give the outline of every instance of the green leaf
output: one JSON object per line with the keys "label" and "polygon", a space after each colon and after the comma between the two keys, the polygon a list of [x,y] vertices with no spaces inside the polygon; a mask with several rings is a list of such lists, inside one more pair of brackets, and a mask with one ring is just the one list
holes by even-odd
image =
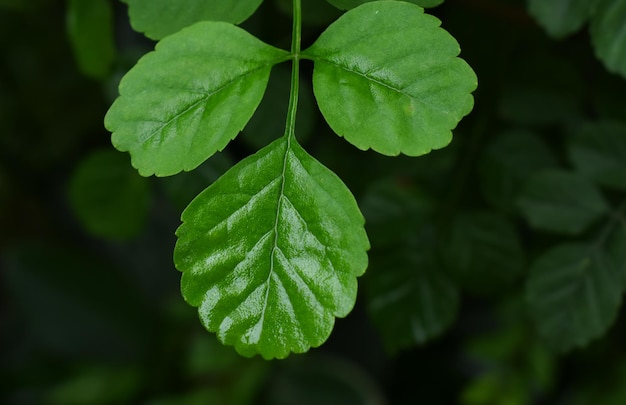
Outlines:
{"label": "green leaf", "polygon": [[248,122],[261,100],[273,65],[289,58],[288,53],[265,44],[240,28],[221,22],[204,22],[196,24],[160,41],[154,51],[144,56],[126,75],[120,83],[120,97],[114,102],[105,118],[105,126],[113,133],[112,142],[117,149],[131,152],[133,166],[144,176],[153,174],[164,176],[195,168],[214,153],[224,148]]}
{"label": "green leaf", "polygon": [[[343,10],[348,10],[356,7],[362,4],[369,2],[376,1],[374,0],[326,0],[331,4],[336,7]],[[405,0],[406,2],[415,4],[419,6],[427,8],[436,6],[442,4],[445,0]]]}
{"label": "green leaf", "polygon": [[626,190],[626,124],[619,122],[599,122],[597,123],[584,125],[577,132],[576,136],[572,138],[568,145],[569,158],[578,171],[602,185],[620,190]]}
{"label": "green leaf", "polygon": [[607,204],[603,196],[589,180],[577,174],[559,170],[541,171],[533,176],[527,182],[518,199],[518,204],[522,212],[533,228],[575,235],[582,232],[593,222],[606,212],[608,208]]}
{"label": "green leaf", "polygon": [[593,339],[603,335],[617,316],[622,294],[622,286],[618,272],[613,264],[601,250],[584,244],[572,243],[557,246],[539,257],[532,265],[526,287],[526,296],[531,315],[541,335],[550,346],[560,351],[566,351],[578,346],[583,346]]}
{"label": "green leaf", "polygon": [[134,30],[144,33],[147,37],[157,40],[174,33],[197,22],[204,21],[220,21],[238,24],[242,22],[252,15],[262,2],[262,0],[189,0],[184,2],[164,0],[121,0],[128,4],[131,23]]}
{"label": "green leaf", "polygon": [[67,15],[68,22],[67,26],[69,38],[78,64],[82,72],[89,76],[97,78],[104,78],[109,72],[115,57],[115,50],[113,28],[113,12],[109,0],[70,0],[68,4]]}
{"label": "green leaf", "polygon": [[457,217],[448,233],[444,235],[440,248],[440,255],[449,273],[465,287],[476,293],[488,293],[501,291],[519,277],[524,268],[524,253],[516,229],[506,217],[490,212],[463,213]]}
{"label": "green leaf", "polygon": [[591,39],[596,55],[604,64],[610,72],[617,73],[626,78],[626,0],[599,0],[593,16],[590,27]]}
{"label": "green leaf", "polygon": [[562,38],[579,30],[591,15],[596,0],[528,0],[528,11],[548,33],[552,38]]}
{"label": "green leaf", "polygon": [[177,231],[178,240],[174,255],[175,266],[182,271],[182,292],[188,303],[199,308],[200,318],[207,329],[216,334],[224,344],[233,345],[239,353],[248,357],[258,352],[265,358],[284,358],[291,352],[301,353],[324,342],[330,334],[335,318],[347,315],[356,300],[357,278],[366,270],[369,244],[363,227],[364,221],[353,197],[339,178],[307,154],[298,144],[283,137],[236,165],[195,199],[182,214],[183,223]]}
{"label": "green leaf", "polygon": [[463,116],[467,115],[473,107],[472,91],[477,87],[477,79],[471,68],[457,56],[460,52],[459,45],[451,35],[441,28],[439,20],[424,13],[422,8],[405,2],[382,1],[365,4],[347,12],[328,28],[309,49],[303,51],[302,57],[314,60],[315,64],[313,78],[314,90],[321,112],[334,131],[362,150],[370,148],[385,155],[407,154],[415,157],[445,146],[451,141],[451,131]]}
{"label": "green leaf", "polygon": [[127,157],[113,150],[103,150],[90,154],[77,168],[71,180],[69,187],[69,200],[77,217],[88,231],[97,236],[114,239],[126,239],[134,236],[142,230],[146,220],[150,203],[150,190],[146,179],[138,175],[128,163]]}

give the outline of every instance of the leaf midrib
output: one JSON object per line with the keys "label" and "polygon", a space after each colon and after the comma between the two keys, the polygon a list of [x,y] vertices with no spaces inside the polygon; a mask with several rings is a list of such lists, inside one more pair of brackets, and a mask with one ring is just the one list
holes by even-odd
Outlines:
{"label": "leaf midrib", "polygon": [[331,60],[327,59],[314,59],[314,62],[320,63],[325,63],[349,73],[351,73],[361,77],[368,81],[378,85],[384,87],[410,99],[416,101],[425,107],[443,114],[446,115],[450,114],[450,111],[438,108],[434,105],[427,102],[421,98],[413,95],[406,92],[402,89],[369,76],[365,73],[355,70],[350,69],[335,62]]}

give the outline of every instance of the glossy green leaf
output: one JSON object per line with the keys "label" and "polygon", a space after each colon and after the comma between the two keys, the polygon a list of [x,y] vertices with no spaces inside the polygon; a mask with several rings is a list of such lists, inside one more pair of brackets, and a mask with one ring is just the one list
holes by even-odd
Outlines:
{"label": "glossy green leaf", "polygon": [[626,77],[626,0],[597,0],[598,2],[590,25],[591,39],[596,55],[604,64],[609,71],[620,74],[622,77]]}
{"label": "glossy green leaf", "polygon": [[511,212],[515,210],[515,200],[524,183],[531,174],[540,170],[557,167],[557,160],[544,140],[532,132],[524,130],[510,130],[496,134],[495,138],[486,146],[479,162],[479,172],[481,180],[480,184],[486,199],[493,205],[504,211]]}
{"label": "glossy green leaf", "polygon": [[508,286],[520,276],[524,268],[525,256],[516,230],[512,223],[504,216],[490,212],[463,213],[456,218],[449,231],[443,236],[440,248],[440,256],[450,274],[466,288],[475,293],[486,293],[497,292]]}
{"label": "glossy green leaf", "polygon": [[350,311],[356,298],[357,279],[366,269],[369,244],[363,227],[364,221],[353,197],[339,178],[307,154],[297,143],[281,138],[239,163],[197,197],[182,214],[183,223],[177,231],[178,239],[174,254],[176,267],[182,271],[182,292],[188,303],[199,308],[200,317],[207,330],[214,332],[223,343],[234,346],[239,353],[248,356],[258,353],[265,358],[284,358],[291,352],[304,352],[323,343],[331,332],[335,317],[343,317]]}
{"label": "glossy green leaf", "polygon": [[131,24],[134,30],[144,33],[147,37],[157,40],[174,33],[188,26],[201,21],[221,21],[238,24],[250,17],[262,2],[262,0],[188,0],[184,2],[180,1],[158,0],[121,0],[128,4]]}
{"label": "glossy green leaf", "polygon": [[568,153],[571,161],[578,171],[602,185],[620,190],[626,190],[626,124],[619,122],[600,122],[582,126],[568,144]]}
{"label": "glossy green leaf", "polygon": [[144,176],[153,174],[164,176],[195,168],[214,153],[224,148],[228,142],[236,136],[249,120],[262,98],[273,65],[288,58],[288,53],[265,44],[240,28],[221,22],[205,22],[196,24],[160,41],[155,51],[143,56],[120,82],[120,97],[114,102],[105,118],[105,125],[112,133],[112,143],[118,150],[131,152],[133,166]]}
{"label": "glossy green leaf", "polygon": [[550,346],[560,351],[566,351],[578,346],[583,346],[593,339],[603,335],[617,316],[623,290],[620,277],[613,263],[604,252],[595,247],[576,243],[558,245],[538,258],[531,267],[526,287],[526,296],[530,311],[539,333]]}
{"label": "glossy green leaf", "polygon": [[[369,2],[375,1],[377,0],[326,0],[331,4],[340,9],[344,10],[348,10],[356,7],[362,4]],[[406,2],[415,4],[422,7],[434,7],[443,3],[445,0],[405,0]]]}
{"label": "glossy green leaf", "polygon": [[424,13],[422,8],[405,2],[381,1],[364,4],[347,12],[328,28],[309,49],[303,51],[302,57],[314,60],[313,82],[315,95],[322,114],[335,132],[362,150],[371,149],[386,155],[404,154],[415,156],[446,146],[451,140],[451,131],[463,116],[467,115],[473,107],[472,91],[477,87],[477,80],[473,71],[458,55],[460,51],[457,41],[441,27],[438,19]]}
{"label": "glossy green leaf", "polygon": [[83,73],[96,78],[104,78],[109,72],[115,57],[115,49],[113,29],[113,14],[110,0],[69,0],[67,14],[67,25],[69,38],[79,67]]}
{"label": "glossy green leaf", "polygon": [[76,215],[84,227],[94,235],[107,238],[122,239],[133,237],[141,231],[145,223],[149,209],[151,195],[147,180],[139,175],[129,166],[128,157],[113,150],[102,150],[92,154],[83,161],[76,170],[71,180],[69,188],[69,200]]}
{"label": "glossy green leaf", "polygon": [[564,171],[552,170],[540,172],[530,178],[524,187],[518,199],[518,204],[523,214],[532,227],[543,230],[571,234],[578,234],[582,232],[593,222],[606,212],[608,208],[604,197],[590,181],[580,175]]}
{"label": "glossy green leaf", "polygon": [[555,38],[562,38],[579,30],[591,15],[596,0],[528,0],[528,9],[530,13],[548,33],[551,36]]}

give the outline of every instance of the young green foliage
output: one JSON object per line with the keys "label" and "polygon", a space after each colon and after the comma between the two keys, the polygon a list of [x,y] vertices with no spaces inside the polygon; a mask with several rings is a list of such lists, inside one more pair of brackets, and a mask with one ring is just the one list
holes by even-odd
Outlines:
{"label": "young green foliage", "polygon": [[313,80],[314,90],[321,112],[333,130],[360,149],[371,149],[386,155],[404,154],[418,156],[446,146],[451,140],[451,130],[473,107],[472,93],[478,82],[473,71],[458,55],[460,51],[458,44],[451,35],[439,27],[441,21],[424,13],[422,8],[403,2],[370,2],[352,10],[341,17],[327,29],[311,47],[303,52],[303,58],[309,58],[315,61]]}
{"label": "young green foliage", "polygon": [[352,196],[341,180],[309,155],[291,138],[281,138],[238,164],[198,196],[182,214],[183,225],[177,230],[178,241],[175,251],[175,266],[183,272],[182,293],[191,305],[198,306],[202,323],[225,343],[233,345],[241,354],[251,355],[258,351],[266,358],[284,358],[291,352],[303,352],[324,342],[330,333],[336,316],[346,316],[356,300],[356,277],[365,272],[369,245],[363,226],[364,221]]}
{"label": "young green foliage", "polygon": [[[317,102],[332,128],[361,149],[371,148],[382,153],[419,155],[448,144],[453,127],[472,109],[476,77],[470,67],[457,56],[460,50],[456,41],[416,4],[376,0],[349,11],[327,29],[309,49],[300,52],[302,11],[300,0],[293,1],[293,31],[291,52],[274,48],[227,22],[201,21],[163,38],[121,81],[119,96],[104,119],[116,149],[130,152],[133,164],[142,175],[166,176],[193,169],[222,148],[244,128],[261,101],[273,65],[292,60],[291,90],[284,136],[240,162],[200,194],[184,210],[174,255],[175,266],[182,272],[182,293],[187,302],[199,308],[201,322],[225,344],[232,345],[244,356],[260,354],[265,358],[283,358],[292,352],[300,353],[322,344],[330,334],[336,317],[346,316],[356,301],[357,279],[366,270],[369,245],[362,216],[352,194],[337,176],[304,151],[295,138],[296,114],[299,95],[299,65],[301,57],[314,61],[313,91]],[[440,332],[446,324],[420,313],[427,328],[420,341]],[[161,31],[144,30],[154,38],[177,30],[184,19],[177,18],[160,26]],[[257,7],[258,1],[229,2],[223,4]],[[240,20],[221,15],[218,8],[210,19]],[[133,2],[129,1],[135,27],[141,24],[138,16],[133,17]],[[433,279],[429,274],[417,284],[428,285]],[[454,315],[456,305],[442,310]],[[155,10],[166,2],[155,2]],[[455,296],[456,290],[443,286]]]}
{"label": "young green foliage", "polygon": [[[120,96],[111,107],[105,118],[105,126],[113,133],[112,142],[117,149],[131,152],[133,165],[144,176],[155,174],[159,176],[173,175],[183,170],[192,170],[216,152],[221,150],[243,129],[263,97],[272,65],[288,59],[288,53],[265,44],[239,28],[223,22],[202,22],[187,28],[159,42],[154,51],[144,56],[119,84]],[[207,41],[206,38],[220,38],[220,41]]]}

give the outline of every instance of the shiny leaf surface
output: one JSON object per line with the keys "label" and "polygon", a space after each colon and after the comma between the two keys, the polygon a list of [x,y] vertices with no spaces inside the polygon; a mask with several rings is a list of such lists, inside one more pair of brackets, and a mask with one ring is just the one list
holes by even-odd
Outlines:
{"label": "shiny leaf surface", "polygon": [[223,343],[234,346],[242,354],[248,356],[258,353],[265,358],[284,358],[291,352],[304,352],[323,343],[331,332],[335,317],[343,317],[350,311],[356,298],[357,279],[366,269],[369,244],[363,226],[364,220],[350,192],[336,176],[306,153],[296,142],[281,138],[239,163],[197,197],[182,214],[183,223],[177,231],[178,240],[175,250],[175,265],[183,272],[182,292],[189,304],[199,307],[200,318],[207,329],[215,333]]}
{"label": "shiny leaf surface", "polygon": [[[217,151],[222,150],[228,142],[236,136],[249,120],[261,100],[273,65],[288,58],[287,53],[265,44],[240,28],[221,22],[202,22],[160,41],[155,51],[144,56],[123,78],[119,86],[120,97],[114,102],[105,118],[105,126],[113,133],[112,142],[117,149],[131,152],[133,166],[144,176],[153,175],[164,176],[193,169]],[[220,38],[216,42],[206,38]]]}
{"label": "shiny leaf surface", "polygon": [[441,28],[439,19],[424,13],[422,8],[405,2],[380,1],[365,4],[347,12],[328,28],[309,49],[303,51],[303,57],[312,59],[315,65],[313,78],[314,92],[321,111],[328,123],[335,132],[362,150],[371,149],[386,155],[403,154],[417,156],[448,145],[452,136],[451,131],[463,116],[469,113],[473,106],[472,91],[477,87],[477,78],[466,62],[457,57],[460,51],[458,43],[451,35]]}

